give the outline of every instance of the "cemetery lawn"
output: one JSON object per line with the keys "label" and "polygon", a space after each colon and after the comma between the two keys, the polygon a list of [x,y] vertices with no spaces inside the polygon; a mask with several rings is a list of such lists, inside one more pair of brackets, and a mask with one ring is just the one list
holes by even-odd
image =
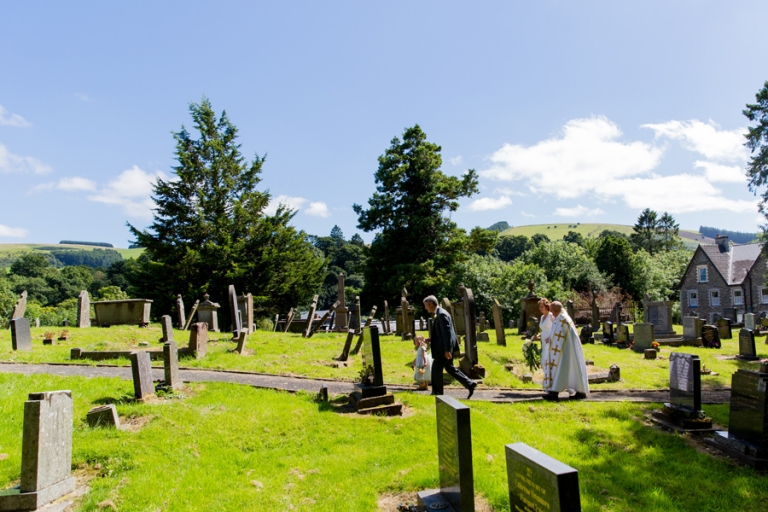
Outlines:
{"label": "cemetery lawn", "polygon": [[[74,401],[73,468],[77,476],[89,478],[90,492],[81,498],[78,511],[115,510],[128,511],[234,511],[251,510],[376,511],[380,496],[438,487],[438,471],[434,399],[402,392],[398,397],[406,406],[405,417],[381,418],[340,412],[336,404],[346,403],[346,397],[336,397],[331,404],[316,403],[308,393],[293,394],[224,383],[194,383],[179,395],[162,397],[141,404],[131,400],[132,382],[119,379],[0,374],[0,490],[19,483],[24,404],[29,392],[71,389]],[[768,485],[761,474],[703,453],[688,437],[665,433],[644,424],[642,416],[653,404],[575,402],[500,404],[470,402],[475,492],[485,497],[494,511],[509,511],[504,444],[524,442],[578,469],[583,511],[763,511],[768,509]],[[114,402],[123,423],[133,424],[135,429],[119,431],[88,427],[84,416],[91,407]],[[719,425],[727,424],[727,405],[705,408]]]}
{"label": "cemetery lawn", "polygon": [[[342,351],[346,335],[339,334],[317,334],[307,340],[299,334],[258,331],[248,337],[245,356],[233,352],[236,345],[231,339],[231,333],[210,333],[207,355],[201,360],[182,358],[179,366],[190,368],[230,370],[355,381],[361,368],[360,355],[351,355],[347,367],[335,368],[331,365]],[[643,354],[597,344],[584,346],[585,357],[594,361],[595,365],[590,371],[606,371],[613,363],[620,367],[622,381],[613,383],[594,384],[591,389],[668,389],[669,354],[673,351],[700,355],[703,365],[720,375],[702,375],[702,389],[730,387],[731,374],[739,368],[755,369],[758,363],[723,358],[738,354],[737,330],[734,330],[734,339],[722,341],[723,349],[685,347],[673,348],[663,347],[657,360],[645,360]],[[98,364],[87,360],[70,360],[70,349],[76,347],[86,350],[135,350],[142,341],[148,342],[151,349],[161,350],[162,346],[158,341],[162,334],[158,323],[146,328],[123,326],[107,328],[69,329],[71,338],[54,346],[43,346],[42,341],[45,331],[60,332],[60,328],[32,328],[33,348],[32,352],[14,352],[11,347],[10,331],[5,331],[5,340],[0,345],[0,361],[10,362]],[[479,361],[486,369],[485,387],[522,388],[541,389],[537,383],[523,383],[520,377],[529,371],[522,358],[522,338],[507,329],[507,347],[496,345],[494,333],[490,331],[491,342],[478,342]],[[391,384],[413,385],[411,364],[414,357],[413,344],[392,336],[382,336],[381,349],[385,383]],[[768,348],[763,337],[756,337],[757,356],[768,357]],[[175,329],[174,336],[179,347],[186,346],[190,333]],[[129,366],[127,358],[98,362]],[[162,367],[162,361],[154,361],[153,366]],[[506,367],[507,363],[513,365],[512,373]],[[682,326],[674,326],[679,332]]]}

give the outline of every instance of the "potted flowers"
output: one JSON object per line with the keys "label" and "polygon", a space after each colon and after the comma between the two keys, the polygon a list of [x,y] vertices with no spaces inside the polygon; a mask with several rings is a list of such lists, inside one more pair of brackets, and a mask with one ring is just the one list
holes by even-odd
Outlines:
{"label": "potted flowers", "polygon": [[46,345],[53,345],[55,344],[54,340],[55,334],[54,332],[45,332],[43,338],[43,344]]}
{"label": "potted flowers", "polygon": [[65,329],[66,330],[62,330],[59,334],[58,341],[66,341],[69,339],[70,335],[69,336],[69,331]]}
{"label": "potted flowers", "polygon": [[657,351],[655,352],[660,352],[660,347],[659,343],[654,341],[654,342],[651,343],[651,348],[655,350]]}

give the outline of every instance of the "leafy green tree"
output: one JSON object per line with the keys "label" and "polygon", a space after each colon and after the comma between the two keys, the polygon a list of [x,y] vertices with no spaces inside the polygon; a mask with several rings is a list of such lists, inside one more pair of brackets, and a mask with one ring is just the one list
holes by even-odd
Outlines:
{"label": "leafy green tree", "polygon": [[624,233],[618,231],[612,230],[604,230],[599,234],[598,238],[604,238],[609,236],[619,238],[623,238],[628,239],[627,235]]}
{"label": "leafy green tree", "polygon": [[[745,136],[747,140],[745,146],[750,149],[752,155],[748,163],[747,172],[749,190],[757,194],[757,190],[768,182],[768,81],[766,81],[761,89],[756,95],[756,103],[747,105],[743,113],[751,122],[756,124],[748,127],[748,132]],[[759,210],[764,216],[768,217],[766,209],[766,202],[768,202],[768,189],[761,194],[761,200],[759,204]]]}
{"label": "leafy green tree", "polygon": [[139,259],[133,285],[141,296],[155,300],[156,313],[171,311],[177,293],[190,297],[199,297],[208,292],[212,299],[224,302],[228,285],[233,284],[239,293],[253,292],[255,309],[261,313],[272,313],[305,302],[320,287],[324,274],[324,259],[318,256],[303,232],[298,232],[288,224],[296,213],[280,204],[274,216],[265,214],[270,198],[269,192],[256,190],[265,159],[256,155],[250,163],[244,159],[236,142],[237,130],[224,112],[218,119],[206,98],[199,104],[191,104],[189,110],[200,138],[194,139],[184,127],[175,134],[177,163],[173,180],[158,180],[154,188],[154,220],[148,230],[140,230],[129,224],[132,233],[145,251]]}
{"label": "leafy green tree", "polygon": [[531,241],[536,245],[538,245],[544,242],[551,242],[550,238],[546,235],[541,233],[536,233],[531,237]]}
{"label": "leafy green tree", "polygon": [[496,243],[495,252],[498,258],[506,262],[512,261],[518,258],[526,251],[535,247],[535,244],[527,237],[523,235],[515,235],[513,236],[499,236]]}
{"label": "leafy green tree", "polygon": [[16,276],[25,277],[36,277],[40,278],[44,277],[51,265],[51,261],[44,255],[35,253],[29,253],[23,255],[11,264],[10,272]]}
{"label": "leafy green tree", "polygon": [[679,225],[669,213],[664,212],[659,221],[657,233],[661,248],[666,251],[678,249],[683,245],[679,238]]}
{"label": "leafy green tree", "polygon": [[635,255],[635,264],[634,268],[636,285],[638,297],[642,297],[647,293],[652,300],[679,300],[680,282],[694,252],[683,249],[664,251],[651,255],[645,251],[638,251]]}
{"label": "leafy green tree", "polygon": [[526,263],[534,264],[543,269],[548,281],[561,283],[564,289],[578,292],[597,291],[605,289],[607,284],[605,278],[600,272],[594,262],[588,256],[584,248],[572,243],[560,241],[553,242],[543,242],[522,255],[520,260]]}
{"label": "leafy green tree", "polygon": [[489,253],[494,249],[498,236],[498,232],[481,228],[478,226],[473,228],[469,234],[468,246],[468,250],[473,253],[484,255]]}
{"label": "leafy green tree", "polygon": [[17,296],[14,292],[8,279],[3,278],[0,274],[0,328],[4,329],[8,327],[8,323],[14,306],[17,300]]}
{"label": "leafy green tree", "polygon": [[366,264],[367,254],[367,249],[361,237],[356,234],[348,242],[344,238],[343,232],[338,226],[334,226],[329,237],[312,237],[313,244],[321,252],[328,262],[328,266],[324,282],[319,293],[318,305],[321,309],[330,307],[338,298],[338,274],[343,273],[345,277],[345,293],[350,303],[352,297],[361,293],[364,282],[363,272]]}
{"label": "leafy green tree", "polygon": [[568,231],[568,233],[563,236],[563,241],[578,244],[576,245],[583,246],[584,244],[584,238],[582,234],[574,231]]}
{"label": "leafy green tree", "polygon": [[386,299],[393,301],[405,286],[416,298],[435,293],[448,283],[456,265],[466,258],[471,238],[444,214],[458,210],[460,197],[469,197],[478,192],[478,176],[471,168],[460,178],[444,174],[440,169],[442,162],[440,146],[427,141],[426,135],[417,124],[405,130],[402,141],[396,137],[392,139],[390,147],[378,159],[379,165],[375,175],[376,191],[368,202],[368,209],[356,204],[352,207],[358,215],[358,227],[368,232],[378,231],[371,245],[365,272],[365,282],[362,299],[369,304]]}
{"label": "leafy green tree", "polygon": [[651,255],[661,250],[671,250],[679,248],[681,244],[678,238],[679,226],[674,219],[669,213],[665,212],[660,216],[654,211],[646,208],[640,215],[633,229],[634,233],[629,238],[635,250],[645,249]]}
{"label": "leafy green tree", "polygon": [[595,262],[598,269],[612,281],[614,285],[636,298],[638,298],[638,290],[635,279],[636,277],[635,260],[631,245],[627,239],[614,237],[609,236],[601,239]]}

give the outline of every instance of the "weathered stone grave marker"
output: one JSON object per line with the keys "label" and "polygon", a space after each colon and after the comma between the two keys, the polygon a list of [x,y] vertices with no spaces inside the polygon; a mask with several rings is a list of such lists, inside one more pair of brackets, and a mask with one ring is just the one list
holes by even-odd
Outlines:
{"label": "weathered stone grave marker", "polygon": [[343,273],[339,273],[338,278],[338,295],[337,299],[340,304],[336,309],[335,328],[340,331],[345,332],[349,325],[348,313],[349,311],[346,306],[345,289],[345,279]]}
{"label": "weathered stone grave marker", "polygon": [[644,315],[644,321],[653,325],[655,334],[664,335],[674,335],[675,333],[672,327],[672,315],[671,310],[673,302],[669,301],[649,301],[646,295],[646,300],[643,301]]}
{"label": "weathered stone grave marker", "polygon": [[636,352],[643,352],[647,349],[651,348],[651,345],[654,340],[654,328],[652,324],[648,323],[634,323],[634,343],[633,350]]}
{"label": "weathered stone grave marker", "polygon": [[346,340],[341,354],[337,359],[339,361],[344,362],[348,361],[350,351],[355,332],[354,329],[348,329],[347,334]]}
{"label": "weathered stone grave marker", "polygon": [[756,354],[755,340],[754,331],[747,329],[741,329],[739,333],[739,353],[738,358],[745,360],[757,360],[758,358]]}
{"label": "weathered stone grave marker", "polygon": [[163,315],[161,318],[161,325],[163,334],[160,342],[174,341],[173,329],[172,324],[172,320],[170,315]]}
{"label": "weathered stone grave marker", "polygon": [[184,386],[179,374],[178,351],[177,347],[174,341],[169,341],[164,343],[163,350],[164,372],[165,382],[165,387],[175,391],[183,388]]}
{"label": "weathered stone grave marker", "polygon": [[179,329],[184,330],[186,325],[185,305],[184,304],[183,299],[181,294],[178,294],[176,300],[176,309],[177,313],[178,325]]}
{"label": "weathered stone grave marker", "polygon": [[719,332],[720,339],[732,339],[732,333],[731,320],[727,318],[719,318],[716,324]]}
{"label": "weathered stone grave marker", "polygon": [[382,325],[384,334],[391,334],[389,315],[388,301],[384,299],[384,314],[382,320]]}
{"label": "weathered stone grave marker", "polygon": [[474,512],[474,481],[472,461],[472,449],[470,415],[470,408],[448,395],[436,396],[436,416],[440,488],[418,492],[418,505],[428,510],[451,510],[463,512]]}
{"label": "weathered stone grave marker", "polygon": [[247,329],[243,328],[240,332],[237,339],[237,344],[236,351],[239,355],[243,355],[245,351],[246,342],[248,333]]}
{"label": "weathered stone grave marker", "polygon": [[138,400],[145,400],[155,394],[152,377],[152,371],[149,353],[142,351],[136,351],[131,353],[131,361],[133,382],[135,395]]}
{"label": "weathered stone grave marker", "polygon": [[746,313],[744,316],[744,328],[747,329],[754,331],[755,329],[755,315],[752,313]]}
{"label": "weathered stone grave marker", "polygon": [[120,424],[119,417],[114,404],[107,404],[109,405],[98,406],[93,408],[87,412],[86,417],[87,422],[90,427],[103,427],[120,429]]}
{"label": "weathered stone grave marker", "polygon": [[184,331],[188,330],[194,318],[198,308],[200,301],[196,300],[188,317],[182,328]]}
{"label": "weathered stone grave marker", "polygon": [[506,339],[504,329],[502,309],[498,300],[494,298],[493,305],[493,311],[494,325],[497,345],[506,346]]}
{"label": "weathered stone grave marker", "polygon": [[614,327],[612,321],[607,321],[603,323],[602,338],[602,343],[610,345],[615,342],[614,335]]}
{"label": "weathered stone grave marker", "polygon": [[52,392],[30,393],[28,401],[24,404],[24,422],[22,444],[22,455],[20,485],[0,494],[0,511],[26,510],[35,510],[75,490],[75,477],[71,476],[73,417],[73,404],[71,391],[50,391]]}
{"label": "weathered stone grave marker", "polygon": [[12,345],[13,350],[30,351],[32,350],[30,325],[29,319],[22,317],[12,319],[10,322]]}
{"label": "weathered stone grave marker", "polygon": [[77,315],[76,326],[79,328],[86,328],[91,327],[90,304],[90,298],[87,290],[82,290],[78,296],[77,307]]}
{"label": "weathered stone grave marker", "polygon": [[20,295],[12,311],[10,319],[20,318],[24,316],[26,310],[27,302],[27,292],[25,289]]}
{"label": "weathered stone grave marker", "polygon": [[701,365],[699,357],[696,355],[672,352],[669,359],[670,402],[664,404],[664,408],[653,412],[652,419],[670,429],[690,431],[711,431],[712,423],[711,418],[706,417],[701,404]]}
{"label": "weathered stone grave marker", "polygon": [[581,512],[580,496],[577,470],[523,443],[505,445],[510,507],[511,512]]}
{"label": "weathered stone grave marker", "polygon": [[318,331],[340,304],[337,300],[331,307],[323,316],[320,320],[309,333],[308,337],[310,337]]}
{"label": "weathered stone grave marker", "polygon": [[214,332],[219,332],[218,317],[218,311],[220,305],[211,301],[209,294],[204,294],[204,301],[199,304],[197,308],[198,323],[207,323],[207,331]]}
{"label": "weathered stone grave marker", "polygon": [[237,296],[234,285],[228,285],[228,299],[230,308],[231,324],[231,330],[233,334],[233,338],[236,338],[239,334],[242,328],[242,323],[238,306]]}
{"label": "weathered stone grave marker", "polygon": [[285,327],[284,332],[289,332],[289,329],[295,315],[295,308],[291,307],[286,317]]}
{"label": "weathered stone grave marker", "polygon": [[312,330],[313,323],[318,301],[318,295],[314,295],[308,314],[306,326],[302,334],[303,337],[309,337]]}
{"label": "weathered stone grave marker", "polygon": [[479,360],[476,336],[477,331],[476,322],[476,307],[473,293],[471,289],[463,286],[459,287],[460,298],[462,298],[465,328],[464,345],[464,354],[459,362],[459,366],[463,372],[471,379],[479,379],[485,377],[485,368],[479,364]]}
{"label": "weathered stone grave marker", "polygon": [[579,335],[581,344],[583,345],[591,343],[595,343],[592,337],[593,333],[590,325],[585,325],[581,330]]}
{"label": "weathered stone grave marker", "polygon": [[621,348],[625,348],[629,346],[630,341],[629,328],[627,324],[622,323],[617,326],[617,330],[616,339],[617,347]]}
{"label": "weathered stone grave marker", "polygon": [[[351,353],[354,355],[358,353],[362,345],[364,337],[362,329],[357,342],[357,343]],[[377,306],[373,306],[373,307],[365,323],[364,328],[370,327],[373,319],[377,310]]]}
{"label": "weathered stone grave marker", "polygon": [[205,356],[207,351],[208,331],[208,324],[203,322],[199,322],[191,325],[188,346],[188,352],[194,357],[199,360]]}
{"label": "weathered stone grave marker", "polygon": [[254,333],[254,314],[253,297],[251,293],[248,294],[238,297],[238,309],[242,324],[243,322],[242,328],[246,330],[248,334]]}

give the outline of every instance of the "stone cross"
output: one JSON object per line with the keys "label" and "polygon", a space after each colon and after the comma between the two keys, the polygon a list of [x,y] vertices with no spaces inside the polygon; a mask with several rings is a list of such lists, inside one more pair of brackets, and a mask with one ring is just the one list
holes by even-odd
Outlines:
{"label": "stone cross", "polygon": [[77,317],[76,326],[79,328],[86,328],[91,326],[90,311],[90,299],[87,290],[82,290],[78,296],[77,309]]}
{"label": "stone cross", "polygon": [[186,323],[185,307],[182,296],[182,295],[178,293],[176,301],[176,306],[178,318],[178,323],[179,329],[185,329]]}
{"label": "stone cross", "polygon": [[73,403],[71,391],[50,391],[52,392],[31,393],[24,407],[24,414],[20,486],[9,493],[0,493],[0,510],[35,510],[75,490],[75,477],[71,476],[73,418]]}
{"label": "stone cross", "polygon": [[25,289],[20,295],[20,296],[16,303],[11,315],[11,319],[23,317],[25,313],[27,304],[27,292]]}
{"label": "stone cross", "polygon": [[310,337],[317,332],[339,305],[340,304],[337,300],[331,307],[309,333],[308,337]]}
{"label": "stone cross", "polygon": [[179,375],[178,350],[174,341],[169,341],[164,343],[163,350],[164,369],[165,381],[165,386],[174,391],[181,389],[184,387],[183,383]]}
{"label": "stone cross", "polygon": [[163,342],[174,341],[172,322],[170,315],[163,315],[161,318],[161,324],[163,335],[160,341]]}
{"label": "stone cross", "polygon": [[313,322],[317,306],[318,300],[318,295],[314,295],[308,314],[306,326],[302,334],[302,336],[306,338],[309,337],[312,330]]}
{"label": "stone cross", "polygon": [[229,285],[228,290],[228,296],[230,309],[231,319],[231,329],[233,333],[233,337],[237,336],[242,328],[242,324],[239,312],[237,296],[234,285]]}
{"label": "stone cross", "polygon": [[12,345],[13,350],[30,351],[32,350],[31,339],[31,335],[29,319],[22,317],[12,319],[10,322]]}
{"label": "stone cross", "polygon": [[135,395],[137,399],[142,401],[147,399],[155,394],[152,377],[152,371],[149,352],[144,351],[135,351],[130,354]]}
{"label": "stone cross", "polygon": [[208,331],[208,324],[203,322],[199,322],[191,325],[188,348],[189,353],[199,360],[205,356],[207,351]]}
{"label": "stone cross", "polygon": [[187,330],[188,330],[197,311],[200,301],[196,300],[190,313],[185,323],[183,324],[182,329],[186,331]]}
{"label": "stone cross", "polygon": [[503,318],[502,309],[498,300],[499,299],[494,299],[493,304],[493,311],[494,323],[497,345],[506,346],[506,341],[503,322]]}

